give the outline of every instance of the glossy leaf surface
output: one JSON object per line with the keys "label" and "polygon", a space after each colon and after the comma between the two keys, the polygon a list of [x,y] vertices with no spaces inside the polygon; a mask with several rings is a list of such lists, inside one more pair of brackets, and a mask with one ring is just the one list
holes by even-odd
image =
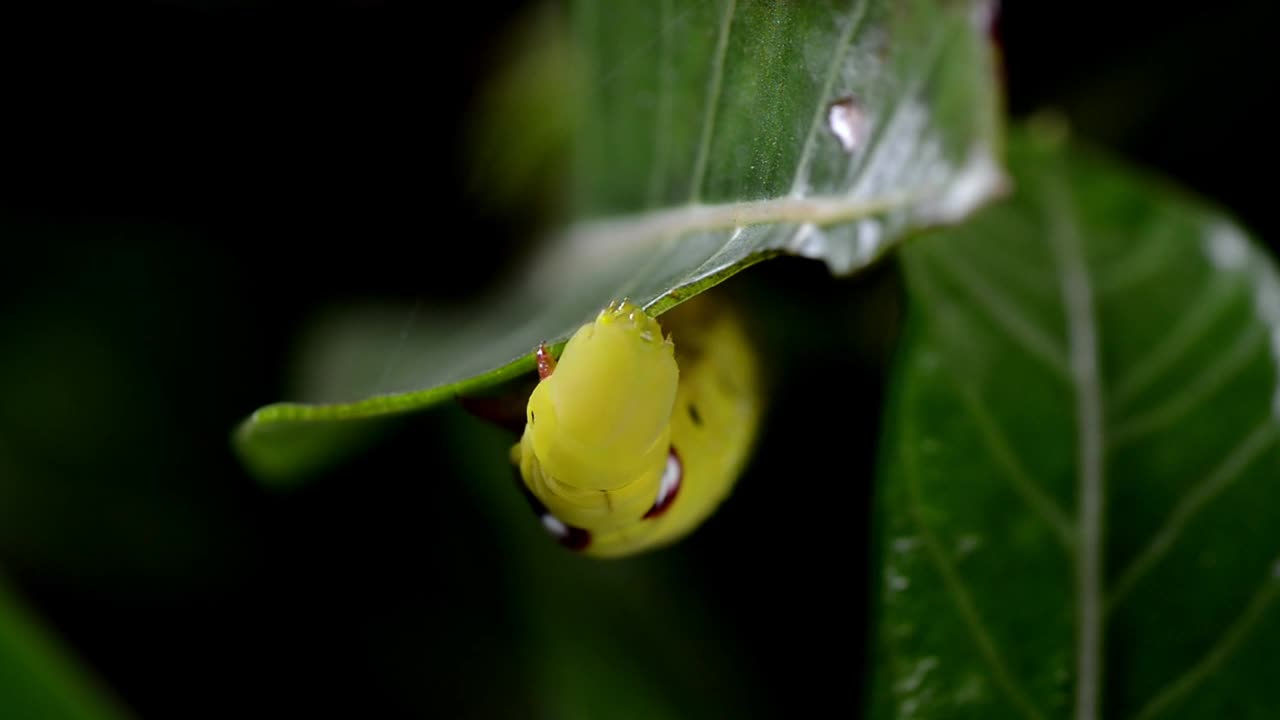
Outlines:
{"label": "glossy leaf surface", "polygon": [[1274,677],[1274,650],[1280,642],[1280,533],[1274,519],[1280,492],[1277,372],[1280,363],[1280,285],[1272,259],[1223,214],[1047,132],[1018,137],[1010,149],[1017,194],[959,228],[915,241],[903,250],[913,310],[888,413],[880,482],[881,562],[875,717],[1274,717],[1280,708]]}

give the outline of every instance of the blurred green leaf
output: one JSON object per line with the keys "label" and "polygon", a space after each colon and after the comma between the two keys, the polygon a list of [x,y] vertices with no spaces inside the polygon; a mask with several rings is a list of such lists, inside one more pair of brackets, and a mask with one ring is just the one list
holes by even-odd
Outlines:
{"label": "blurred green leaf", "polygon": [[0,577],[0,716],[8,718],[53,718],[72,720],[112,720],[125,717],[121,710],[104,692],[63,650],[37,621],[20,605]]}
{"label": "blurred green leaf", "polygon": [[887,415],[879,493],[880,577],[873,717],[1278,717],[1274,656],[1280,642],[1280,544],[1274,510],[1280,505],[1277,370],[1280,359],[1280,282],[1271,259],[1230,220],[1202,203],[1063,140],[1046,126],[1009,141],[1016,195],[964,225],[911,243],[902,250],[913,308]]}
{"label": "blurred green leaf", "polygon": [[[544,180],[563,172],[576,118],[571,100],[575,88],[565,80],[573,73],[575,58],[566,35],[567,30],[560,3],[535,3],[501,37],[497,72],[478,92],[479,96],[468,114],[467,146],[470,157],[467,185],[475,202],[515,220],[524,219],[520,213],[554,214],[563,198],[558,186]],[[519,119],[519,132],[512,132],[514,119]]]}
{"label": "blurred green leaf", "polygon": [[[375,315],[353,311],[320,327],[309,360],[329,373],[301,372],[319,381],[300,387],[296,402],[266,406],[248,418],[235,436],[244,461],[263,476],[281,479],[299,476],[341,454],[327,423],[413,411],[532,370],[531,350],[541,341],[561,341],[610,300],[627,296],[657,314],[765,258],[786,252],[824,260],[835,273],[848,274],[873,262],[911,230],[958,220],[1000,190],[998,92],[988,36],[990,2],[933,0],[781,3],[758,0],[628,3],[585,0],[571,4],[568,37],[578,73],[545,102],[573,104],[571,223],[552,236],[530,269],[473,313],[435,309]],[[512,153],[519,154],[526,116],[508,117]]]}

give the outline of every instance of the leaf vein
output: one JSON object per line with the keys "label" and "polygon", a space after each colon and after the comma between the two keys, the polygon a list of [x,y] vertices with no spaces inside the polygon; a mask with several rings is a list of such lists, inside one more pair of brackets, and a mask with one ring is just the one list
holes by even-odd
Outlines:
{"label": "leaf vein", "polygon": [[1210,474],[1185,496],[1170,513],[1165,522],[1119,576],[1108,597],[1108,612],[1112,612],[1134,586],[1164,555],[1176,541],[1187,525],[1203,507],[1231,485],[1249,465],[1268,449],[1276,438],[1276,426],[1267,418],[1236,445]]}
{"label": "leaf vein", "polygon": [[807,182],[809,167],[813,158],[818,130],[822,123],[824,111],[829,103],[836,76],[852,43],[852,39],[865,18],[869,0],[863,0],[857,7],[854,14],[846,24],[836,44],[823,86],[818,97],[817,105],[801,153],[793,179],[791,195],[802,195],[802,184]]}
{"label": "leaf vein", "polygon": [[974,298],[987,314],[1011,338],[1032,356],[1040,360],[1054,373],[1065,378],[1070,378],[1070,373],[1065,360],[1066,353],[1054,339],[1044,333],[1023,315],[1016,305],[988,283],[981,275],[953,257],[945,249],[934,254],[940,267],[970,295]]}
{"label": "leaf vein", "polygon": [[698,153],[693,171],[690,202],[697,203],[701,196],[701,190],[707,167],[712,136],[721,95],[721,87],[726,60],[729,36],[733,17],[736,10],[736,0],[728,0],[722,19],[717,42],[716,56],[713,63],[711,75],[708,82],[706,106]]}
{"label": "leaf vein", "polygon": [[1188,316],[1181,319],[1169,333],[1141,359],[1133,363],[1128,371],[1115,383],[1111,398],[1112,412],[1122,409],[1172,365],[1182,358],[1195,341],[1206,335],[1214,321],[1218,320],[1237,296],[1235,290],[1241,288],[1240,284],[1219,282],[1200,295],[1204,298],[1197,301]]}
{"label": "leaf vein", "polygon": [[1164,402],[1140,414],[1116,423],[1110,442],[1112,448],[1118,448],[1132,443],[1154,430],[1164,427],[1186,415],[1215,390],[1242,370],[1245,365],[1253,358],[1265,339],[1265,333],[1260,325],[1251,324],[1229,348],[1215,358],[1214,364],[1199,374],[1193,383]]}
{"label": "leaf vein", "polygon": [[1247,634],[1265,615],[1280,588],[1276,570],[1280,563],[1278,558],[1260,588],[1254,594],[1246,607],[1218,641],[1196,664],[1155,694],[1136,714],[1135,720],[1147,720],[1167,709],[1177,701],[1195,689],[1227,660]]}
{"label": "leaf vein", "polygon": [[1170,221],[1159,222],[1153,229],[1140,231],[1141,235],[1146,238],[1146,242],[1134,243],[1135,247],[1114,261],[1103,267],[1097,272],[1096,292],[1103,297],[1130,290],[1135,286],[1151,278],[1156,277],[1166,268],[1168,261],[1177,254],[1167,251],[1172,242],[1176,226]]}
{"label": "leaf vein", "polygon": [[1071,522],[1055,501],[1050,498],[1032,479],[1015,454],[996,421],[981,405],[972,390],[962,389],[960,393],[965,407],[973,418],[985,444],[991,455],[1002,468],[1014,491],[1049,525],[1059,542],[1070,552],[1076,547],[1074,529]]}
{"label": "leaf vein", "polygon": [[909,505],[911,517],[920,535],[932,563],[941,576],[948,595],[955,606],[981,654],[990,668],[996,683],[1025,717],[1037,719],[1044,717],[1013,677],[1003,657],[986,627],[971,597],[957,571],[951,563],[924,518],[923,505],[918,466],[913,448],[914,424],[908,421],[904,427],[903,445],[899,450],[905,460],[904,465],[910,497]]}
{"label": "leaf vein", "polygon": [[[886,137],[893,138],[895,130],[905,123],[919,121],[918,114],[907,114],[904,110],[912,105],[910,101],[933,77],[937,71],[946,36],[944,30],[939,29],[934,32],[925,48],[920,51],[921,70],[902,85],[901,91],[894,96],[889,116],[884,122],[873,125],[867,145],[867,151],[859,155],[850,166],[844,178],[844,184],[849,185],[851,195],[858,196],[871,179],[876,179],[875,172],[884,161],[886,145],[896,153],[904,149],[903,143],[893,144],[883,141]],[[900,172],[906,170],[909,164],[906,157],[894,157]],[[917,148],[925,143],[907,142],[908,147]]]}

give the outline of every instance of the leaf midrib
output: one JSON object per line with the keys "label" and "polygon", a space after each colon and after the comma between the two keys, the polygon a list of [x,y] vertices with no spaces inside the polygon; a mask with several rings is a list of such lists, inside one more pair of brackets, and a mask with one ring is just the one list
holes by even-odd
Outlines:
{"label": "leaf midrib", "polygon": [[[1077,510],[1072,535],[1076,542],[1069,548],[1076,563],[1077,657],[1075,717],[1079,720],[1094,720],[1100,713],[1106,617],[1127,588],[1175,542],[1183,526],[1196,511],[1240,475],[1245,467],[1270,447],[1280,434],[1269,415],[1233,449],[1209,478],[1180,503],[1143,553],[1155,555],[1132,564],[1113,588],[1105,588],[1103,562],[1107,429],[1103,407],[1104,390],[1099,363],[1099,337],[1089,268],[1084,256],[1082,236],[1075,224],[1069,187],[1061,180],[1041,178],[1033,189],[1042,205],[1050,231],[1046,234],[1055,258],[1059,289],[1067,322],[1067,365],[1076,407],[1077,460],[1076,465]],[[1148,719],[1192,691],[1219,667],[1280,593],[1280,557],[1265,581],[1211,649],[1164,688],[1152,695],[1137,716]],[[1043,360],[1037,353],[1023,346],[1026,353]],[[1040,512],[1041,519],[1053,526],[1052,519]],[[916,518],[922,532],[927,530],[921,518]],[[1254,317],[1251,324],[1256,330],[1259,318]],[[996,323],[1008,331],[1008,324]]]}
{"label": "leaf midrib", "polygon": [[784,196],[748,201],[738,201],[716,204],[693,204],[585,222],[576,225],[568,232],[566,252],[586,253],[592,247],[599,253],[601,243],[619,246],[631,246],[644,240],[677,237],[698,232],[730,230],[758,225],[785,224],[812,224],[820,227],[859,220],[910,205],[926,193],[928,189],[918,189],[913,191],[887,195],[871,200],[860,200],[847,196],[834,195],[801,197]]}
{"label": "leaf midrib", "polygon": [[1104,463],[1104,423],[1097,327],[1092,291],[1079,231],[1074,222],[1069,187],[1056,177],[1041,181],[1038,193],[1045,206],[1049,230],[1047,234],[1055,256],[1067,323],[1069,365],[1076,410],[1077,469],[1076,564],[1076,608],[1078,614],[1076,648],[1076,719],[1093,720],[1098,716],[1103,659],[1103,610],[1102,590],[1105,486]]}

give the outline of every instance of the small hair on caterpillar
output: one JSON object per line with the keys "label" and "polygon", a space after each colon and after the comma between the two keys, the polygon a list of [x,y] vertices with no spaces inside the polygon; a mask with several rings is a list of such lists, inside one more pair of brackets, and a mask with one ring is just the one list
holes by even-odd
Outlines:
{"label": "small hair on caterpillar", "polygon": [[623,556],[667,545],[687,535],[710,516],[732,489],[754,442],[763,406],[758,361],[738,314],[729,305],[699,296],[664,314],[662,323],[629,300],[612,303],[572,335],[557,360],[544,344],[534,351],[539,381],[530,394],[522,437],[511,453],[521,488],[544,528],[563,544],[586,554],[603,557]]}

